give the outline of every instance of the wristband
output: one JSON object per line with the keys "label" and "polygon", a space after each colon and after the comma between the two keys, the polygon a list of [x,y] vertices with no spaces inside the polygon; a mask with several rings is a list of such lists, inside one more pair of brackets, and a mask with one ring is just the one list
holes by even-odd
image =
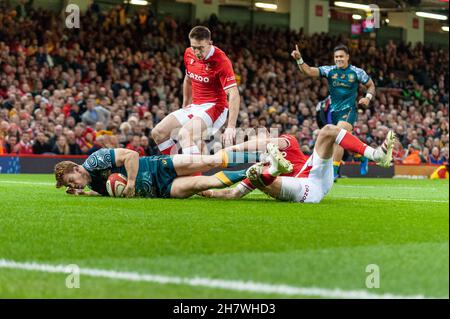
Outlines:
{"label": "wristband", "polygon": [[304,62],[302,58],[302,56],[300,59],[296,60],[298,65],[302,65]]}
{"label": "wristband", "polygon": [[366,99],[367,97],[370,101],[372,99],[373,95],[371,93],[367,93],[366,95]]}

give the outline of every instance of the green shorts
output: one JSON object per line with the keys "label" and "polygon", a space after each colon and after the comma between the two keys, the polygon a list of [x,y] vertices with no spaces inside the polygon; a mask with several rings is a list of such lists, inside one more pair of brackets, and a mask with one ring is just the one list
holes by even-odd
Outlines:
{"label": "green shorts", "polygon": [[158,156],[141,157],[139,160],[139,170],[136,182],[136,192],[138,196],[160,198],[169,198],[173,181],[177,176],[172,159],[169,155],[162,155]]}
{"label": "green shorts", "polygon": [[357,119],[357,112],[356,107],[351,107],[343,110],[339,110],[337,111],[333,110],[331,116],[332,124],[337,125],[340,121],[346,122],[352,125],[353,126]]}

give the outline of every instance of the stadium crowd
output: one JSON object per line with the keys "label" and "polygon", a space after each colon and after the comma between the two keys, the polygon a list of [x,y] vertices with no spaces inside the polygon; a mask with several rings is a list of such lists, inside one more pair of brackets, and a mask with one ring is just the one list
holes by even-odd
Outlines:
{"label": "stadium crowd", "polygon": [[[184,77],[183,54],[188,44],[187,35],[192,25],[169,18],[156,19],[152,11],[127,12],[122,6],[103,13],[95,6],[82,16],[80,28],[66,28],[64,18],[50,11],[23,6],[15,8],[1,4],[0,16],[0,154],[43,154],[47,153],[72,155],[89,154],[102,147],[125,147],[136,150],[142,155],[153,155],[159,152],[151,136],[151,129],[165,116],[182,105],[182,81]],[[448,95],[449,89],[448,50],[417,45],[389,43],[381,48],[364,39],[355,40],[323,34],[307,36],[301,32],[257,26],[253,28],[220,22],[214,16],[206,23],[211,28],[214,43],[228,54],[233,64],[241,95],[241,107],[237,126],[243,129],[263,126],[294,135],[306,153],[311,153],[318,130],[316,118],[316,104],[327,97],[327,83],[325,79],[310,79],[302,76],[289,55],[295,43],[299,43],[304,59],[311,65],[332,65],[332,48],[339,43],[346,43],[351,49],[351,63],[366,70],[375,82],[378,91],[367,109],[360,109],[354,133],[368,144],[381,144],[389,128],[393,128],[399,138],[394,154],[395,162],[418,163],[448,163],[449,149]]]}

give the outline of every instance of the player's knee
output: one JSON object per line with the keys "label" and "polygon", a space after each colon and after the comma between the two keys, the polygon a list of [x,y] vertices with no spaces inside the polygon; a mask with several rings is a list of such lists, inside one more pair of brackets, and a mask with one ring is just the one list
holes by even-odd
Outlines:
{"label": "player's knee", "polygon": [[327,124],[321,129],[320,134],[322,138],[334,138],[338,134],[340,129],[336,126],[331,124]]}
{"label": "player's knee", "polygon": [[165,133],[164,130],[157,126],[151,130],[151,135],[154,141],[158,144],[164,141],[167,137],[166,131]]}

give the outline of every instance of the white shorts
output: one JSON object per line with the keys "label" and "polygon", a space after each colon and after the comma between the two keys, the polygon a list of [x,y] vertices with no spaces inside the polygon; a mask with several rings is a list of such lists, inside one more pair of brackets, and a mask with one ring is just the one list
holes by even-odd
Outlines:
{"label": "white shorts", "polygon": [[301,177],[303,178],[294,177],[280,176],[282,182],[280,195],[279,195],[278,199],[288,201],[304,203],[319,203],[330,190],[333,185],[334,181],[333,162],[332,158],[324,160],[320,158],[315,150],[313,154],[308,160],[301,171],[307,169],[309,165],[311,168],[308,177]]}
{"label": "white shorts", "polygon": [[176,117],[181,126],[185,125],[188,121],[194,117],[201,117],[207,126],[207,134],[208,136],[216,134],[225,123],[227,119],[228,112],[228,108],[224,108],[216,107],[214,103],[207,103],[198,105],[196,104],[191,104],[189,107],[180,109],[171,113]]}

